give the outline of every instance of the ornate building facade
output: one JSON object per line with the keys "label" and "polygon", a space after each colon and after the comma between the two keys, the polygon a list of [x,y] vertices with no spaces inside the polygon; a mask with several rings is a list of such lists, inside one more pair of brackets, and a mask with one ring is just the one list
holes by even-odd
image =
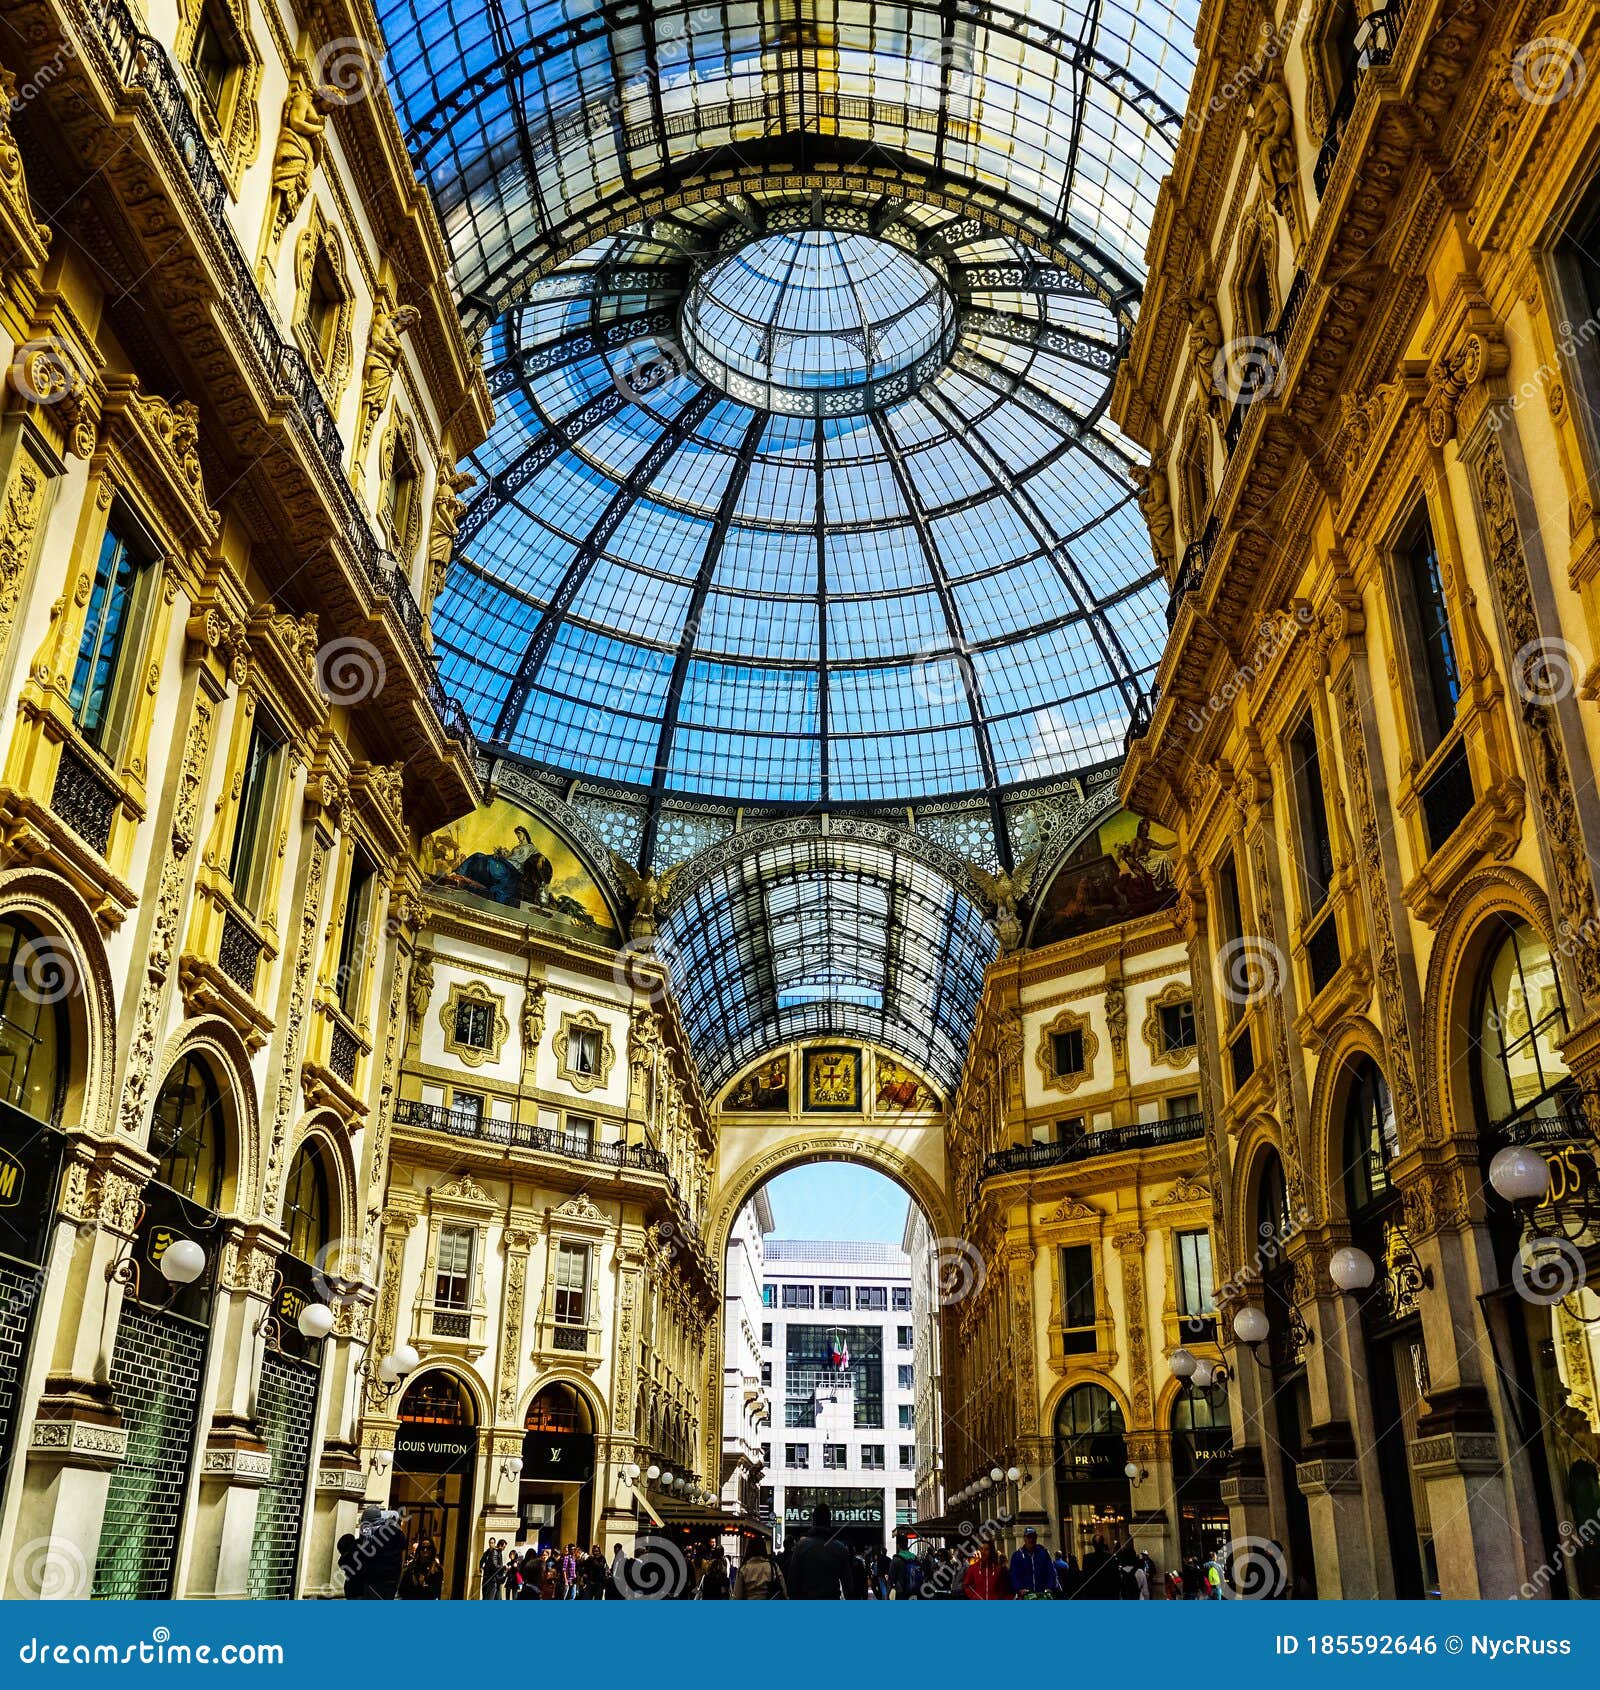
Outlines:
{"label": "ornate building facade", "polygon": [[1112,409],[1154,459],[1142,502],[1171,583],[1168,644],[1152,694],[1130,734],[1123,797],[1173,830],[1202,1052],[1199,1087],[1214,1134],[1213,1236],[1235,1441],[1226,1490],[1236,1534],[1275,1542],[1297,1596],[1600,1594],[1592,1557],[1559,1552],[1596,1503],[1594,1119],[1600,968],[1596,960],[1594,503],[1595,135],[1600,89],[1585,71],[1600,43],[1594,9],[1413,3],[1378,7],[1209,7],[1189,123],[1156,209],[1149,289]]}
{"label": "ornate building facade", "polygon": [[1099,1543],[1113,1553],[1131,1541],[1165,1569],[1212,1554],[1228,1532],[1219,1492],[1227,1398],[1203,1399],[1171,1376],[1165,1356],[1180,1347],[1202,1362],[1219,1362],[1211,1269],[1207,1123],[1199,1099],[1199,1059],[1187,954],[1166,910],[1101,926],[1075,887],[1058,882],[1040,894],[1034,929],[1056,922],[1080,929],[1054,942],[1004,957],[990,968],[967,1071],[951,1117],[952,1183],[967,1246],[942,1260],[947,1516],[951,1522],[1002,1520],[1012,1539],[1028,1524],[1081,1560]]}
{"label": "ornate building facade", "polygon": [[0,928],[4,953],[5,1344],[0,1347],[0,1552],[8,1594],[274,1596],[328,1587],[336,1535],[353,1523],[363,1490],[353,1383],[369,1324],[387,1103],[398,1079],[407,955],[421,920],[416,840],[477,797],[470,732],[435,680],[423,619],[459,510],[453,464],[488,428],[488,396],[448,300],[441,233],[416,187],[381,86],[330,82],[331,15],[309,28],[286,6],[164,7],[148,23],[121,0],[11,7],[0,35],[0,359],[6,370],[0,441]]}

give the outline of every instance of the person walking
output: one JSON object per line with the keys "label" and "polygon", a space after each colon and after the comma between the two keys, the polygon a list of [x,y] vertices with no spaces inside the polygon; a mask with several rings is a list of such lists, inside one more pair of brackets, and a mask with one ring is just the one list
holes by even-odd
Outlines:
{"label": "person walking", "polygon": [[576,1544],[569,1543],[560,1558],[560,1571],[562,1586],[562,1594],[565,1599],[576,1599],[578,1594],[578,1572],[579,1560]]}
{"label": "person walking", "polygon": [[1056,1582],[1054,1595],[1057,1600],[1073,1599],[1078,1593],[1080,1582],[1080,1574],[1076,1559],[1064,1546],[1057,1554],[1054,1563]]}
{"label": "person walking", "polygon": [[399,1514],[373,1503],[364,1508],[355,1553],[364,1570],[359,1598],[392,1600],[396,1598],[406,1562],[407,1548]]}
{"label": "person walking", "polygon": [[890,1563],[888,1581],[890,1600],[911,1600],[921,1596],[926,1574],[923,1563],[911,1548],[909,1535],[899,1531],[896,1535],[896,1552]]}
{"label": "person walking", "polygon": [[1009,1600],[1013,1594],[1008,1572],[993,1541],[986,1539],[976,1559],[967,1568],[963,1582],[964,1598],[971,1600]]}
{"label": "person walking", "polygon": [[787,1592],[781,1567],[772,1558],[764,1541],[757,1539],[746,1554],[736,1573],[731,1594],[732,1600],[786,1600]]}
{"label": "person walking", "polygon": [[713,1548],[707,1559],[699,1581],[697,1593],[701,1600],[727,1600],[730,1596],[730,1582],[725,1555],[719,1544]]}
{"label": "person walking", "polygon": [[490,1539],[479,1561],[480,1585],[480,1599],[487,1600],[497,1599],[500,1595],[504,1574],[504,1555],[500,1544]]}
{"label": "person walking", "polygon": [[1050,1598],[1057,1587],[1054,1564],[1048,1551],[1039,1544],[1036,1528],[1025,1529],[1023,1543],[1010,1557],[1009,1576],[1013,1594],[1018,1599]]}
{"label": "person walking", "polygon": [[442,1592],[442,1564],[438,1561],[431,1539],[422,1538],[415,1552],[406,1565],[400,1584],[399,1598],[405,1600],[438,1600]]}
{"label": "person walking", "polygon": [[853,1558],[847,1546],[832,1535],[832,1512],[828,1505],[819,1503],[813,1509],[809,1531],[791,1547],[788,1591],[794,1600],[832,1600],[855,1599]]}

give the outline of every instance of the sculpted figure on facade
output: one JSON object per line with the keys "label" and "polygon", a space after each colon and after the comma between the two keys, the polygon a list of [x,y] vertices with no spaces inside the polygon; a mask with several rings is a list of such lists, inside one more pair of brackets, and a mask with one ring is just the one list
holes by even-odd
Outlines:
{"label": "sculpted figure on facade", "polygon": [[282,124],[272,167],[272,191],[274,198],[268,254],[275,251],[289,223],[293,222],[305,200],[322,159],[328,115],[337,99],[331,91],[313,86],[303,71],[297,69],[293,74],[283,111]]}

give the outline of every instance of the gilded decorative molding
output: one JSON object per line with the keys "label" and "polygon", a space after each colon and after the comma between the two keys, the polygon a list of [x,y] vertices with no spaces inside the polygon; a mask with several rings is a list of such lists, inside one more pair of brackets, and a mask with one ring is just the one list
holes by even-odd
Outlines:
{"label": "gilded decorative molding", "polygon": [[[1069,1008],[1062,1010],[1042,1027],[1034,1053],[1035,1063],[1046,1091],[1069,1095],[1091,1079],[1099,1046],[1098,1036],[1093,1032],[1088,1016]],[[1078,1071],[1065,1074],[1057,1074],[1054,1057],[1054,1038],[1075,1031],[1082,1035],[1082,1067]]]}
{"label": "gilded decorative molding", "polygon": [[1195,992],[1190,982],[1174,980],[1159,993],[1151,996],[1147,1002],[1147,1011],[1140,1031],[1153,1066],[1181,1069],[1191,1066],[1197,1059],[1197,1045],[1168,1049],[1165,1038],[1162,1010],[1187,1005],[1193,1010]]}
{"label": "gilded decorative molding", "polygon": [[[559,1077],[579,1092],[585,1093],[606,1087],[616,1057],[615,1045],[610,1037],[609,1024],[589,1010],[562,1013],[559,1031],[553,1042]],[[577,1033],[591,1033],[595,1035],[596,1054],[595,1065],[591,1071],[580,1071],[571,1061]]]}
{"label": "gilded decorative molding", "polygon": [[[445,1051],[470,1068],[498,1062],[510,1031],[510,1024],[505,1012],[506,998],[490,991],[481,981],[451,983],[438,1017]],[[459,1038],[460,1010],[467,1005],[479,1005],[487,1010],[486,1024],[487,1042],[481,1045],[463,1041]]]}

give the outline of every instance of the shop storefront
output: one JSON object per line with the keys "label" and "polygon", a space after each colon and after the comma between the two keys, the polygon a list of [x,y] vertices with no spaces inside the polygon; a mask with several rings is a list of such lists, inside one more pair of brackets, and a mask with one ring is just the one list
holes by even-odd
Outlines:
{"label": "shop storefront", "polygon": [[886,1547],[884,1494],[880,1491],[861,1487],[791,1487],[786,1490],[783,1511],[784,1543],[792,1545],[809,1530],[813,1509],[824,1503],[832,1513],[831,1534],[862,1550],[878,1550]]}
{"label": "shop storefront", "polygon": [[1219,1553],[1231,1536],[1230,1517],[1221,1495],[1221,1480],[1233,1453],[1229,1401],[1226,1385],[1216,1384],[1208,1391],[1182,1391],[1174,1402],[1171,1429],[1172,1466],[1181,1558],[1202,1563]]}
{"label": "shop storefront", "polygon": [[1120,1408],[1105,1388],[1089,1383],[1069,1391],[1058,1407],[1055,1424],[1055,1471],[1059,1518],[1059,1541],[1082,1563],[1098,1546],[1113,1554],[1130,1539],[1131,1495],[1124,1419]]}
{"label": "shop storefront", "polygon": [[472,1513],[478,1441],[476,1418],[468,1395],[451,1375],[435,1370],[412,1379],[401,1400],[396,1431],[390,1506],[399,1513],[408,1553],[425,1539],[434,1545],[443,1570],[443,1598],[462,1598],[471,1594]]}
{"label": "shop storefront", "polygon": [[540,1547],[591,1546],[596,1440],[593,1416],[587,1401],[573,1386],[559,1383],[545,1387],[533,1400],[526,1416],[518,1506],[521,1538]]}
{"label": "shop storefront", "polygon": [[62,1135],[8,1104],[0,1102],[0,1476],[10,1471],[23,1397],[22,1384],[30,1354],[45,1283],[45,1263],[63,1142]]}

